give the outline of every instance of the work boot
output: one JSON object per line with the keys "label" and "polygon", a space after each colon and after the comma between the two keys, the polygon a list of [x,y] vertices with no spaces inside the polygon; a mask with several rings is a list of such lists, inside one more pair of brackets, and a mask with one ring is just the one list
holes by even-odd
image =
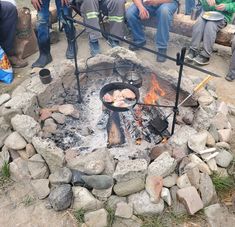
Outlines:
{"label": "work boot", "polygon": [[185,59],[186,59],[190,61],[194,61],[193,60],[197,55],[197,51],[194,50],[190,48],[186,56],[185,55]]}
{"label": "work boot", "polygon": [[141,47],[143,47],[146,45],[146,41],[142,41],[144,42],[134,45],[130,44],[129,46],[129,50],[134,51],[141,49]]}
{"label": "work boot", "polygon": [[[73,47],[74,49],[73,44],[73,42],[69,40],[67,40],[68,44],[66,52],[66,58],[69,59],[74,59],[75,55],[74,51]],[[76,54],[78,49],[77,43],[75,40],[75,48]]]}
{"label": "work boot", "polygon": [[227,81],[231,82],[235,80],[235,74],[229,73],[228,73],[225,78]]}
{"label": "work boot", "polygon": [[[157,56],[157,60],[156,58],[157,62],[165,62],[166,61],[166,57],[164,56],[160,56],[158,53]],[[167,49],[165,48],[159,48],[158,51],[160,53],[166,55],[167,51]]]}
{"label": "work boot", "polygon": [[9,60],[13,68],[23,68],[27,66],[28,64],[28,62],[22,59],[17,58],[19,57],[13,56],[9,56]]}
{"label": "work boot", "polygon": [[196,55],[198,56],[194,58],[193,61],[199,65],[203,66],[209,64],[210,58],[206,57],[202,55]]}
{"label": "work boot", "polygon": [[90,47],[90,53],[92,57],[93,55],[93,57],[97,55],[98,54],[100,54],[100,49],[98,40],[93,40],[91,41],[90,39],[89,43]]}

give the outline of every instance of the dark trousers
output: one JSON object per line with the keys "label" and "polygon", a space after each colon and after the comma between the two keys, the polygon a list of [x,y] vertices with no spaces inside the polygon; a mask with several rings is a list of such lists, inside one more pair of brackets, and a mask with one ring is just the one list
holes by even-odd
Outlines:
{"label": "dark trousers", "polygon": [[235,35],[232,41],[232,54],[231,61],[229,69],[229,73],[228,74],[230,77],[235,79]]}
{"label": "dark trousers", "polygon": [[6,53],[8,55],[10,55],[10,53],[13,47],[14,39],[16,30],[17,18],[18,16],[16,6],[15,6],[11,3],[10,2],[0,1],[0,45]]}

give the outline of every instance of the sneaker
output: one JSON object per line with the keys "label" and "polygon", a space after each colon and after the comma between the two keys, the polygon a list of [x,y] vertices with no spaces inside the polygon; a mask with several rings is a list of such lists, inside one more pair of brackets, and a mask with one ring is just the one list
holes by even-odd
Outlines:
{"label": "sneaker", "polygon": [[98,40],[94,40],[96,41],[89,41],[90,48],[90,52],[93,57],[97,55],[98,54],[100,54],[100,49]]}
{"label": "sneaker", "polygon": [[233,75],[230,73],[228,73],[225,78],[227,81],[231,82],[235,80],[235,75]]}
{"label": "sneaker", "polygon": [[119,43],[119,41],[117,40],[111,39],[113,38],[108,38],[107,43],[113,48],[119,46],[120,46]]}
{"label": "sneaker", "polygon": [[185,55],[185,59],[186,59],[190,61],[194,61],[193,60],[197,55],[197,51],[194,50],[190,48],[186,56]]}
{"label": "sneaker", "polygon": [[194,58],[193,57],[193,61],[198,64],[204,66],[202,65],[206,65],[209,64],[210,58],[204,57],[206,56],[198,55]]}
{"label": "sneaker", "polygon": [[142,41],[144,42],[134,45],[130,44],[129,46],[129,50],[134,51],[138,50],[142,47],[146,45],[146,41]]}
{"label": "sneaker", "polygon": [[[157,60],[156,58],[157,62],[165,62],[166,61],[166,57],[164,56],[158,55],[157,53]],[[159,47],[158,52],[165,55],[166,55],[167,51],[167,49],[163,48],[160,49]]]}

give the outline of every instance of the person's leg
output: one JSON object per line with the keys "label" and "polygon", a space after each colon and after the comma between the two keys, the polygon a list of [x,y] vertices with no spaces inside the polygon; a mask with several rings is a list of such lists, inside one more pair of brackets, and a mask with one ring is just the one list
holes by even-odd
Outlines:
{"label": "person's leg", "polygon": [[32,65],[33,68],[36,67],[42,68],[52,61],[52,58],[50,52],[50,46],[49,27],[49,6],[50,0],[42,0],[41,9],[42,10],[38,11],[37,18],[37,22],[36,27],[38,44],[39,48],[40,55],[38,59]]}
{"label": "person's leg", "polygon": [[185,0],[185,15],[191,15],[191,12],[192,10],[195,6],[195,0]]}
{"label": "person's leg", "polygon": [[11,55],[11,53],[13,46],[15,35],[17,20],[17,11],[16,6],[9,2],[7,2],[1,1],[0,22],[0,44],[3,49],[7,55]]}
{"label": "person's leg", "polygon": [[[125,0],[118,0],[120,1],[112,0],[105,0],[104,3],[105,4],[107,5],[108,11],[108,16],[110,27],[110,33],[117,36],[122,38],[124,35],[124,23],[125,5]],[[112,46],[113,47],[119,45],[119,41],[117,39],[110,37],[110,42]]]}
{"label": "person's leg", "polygon": [[[173,20],[173,16],[176,11],[178,7],[178,3],[175,1],[171,2],[173,3],[166,3],[162,4],[156,9],[157,21],[157,25],[156,44],[157,48],[160,53],[166,54],[169,38],[169,32],[171,24]],[[167,59],[166,58],[159,55],[158,55],[157,59],[159,62],[163,62]]]}
{"label": "person's leg", "polygon": [[201,65],[205,65],[209,63],[209,60],[213,51],[213,46],[215,42],[217,34],[217,32],[221,29],[226,26],[226,22],[223,20],[219,21],[207,21],[205,27],[203,37],[203,47],[199,55],[193,60],[197,63]]}
{"label": "person's leg", "polygon": [[235,35],[232,41],[232,55],[229,68],[229,71],[226,77],[226,80],[230,81],[234,81],[235,79]]}

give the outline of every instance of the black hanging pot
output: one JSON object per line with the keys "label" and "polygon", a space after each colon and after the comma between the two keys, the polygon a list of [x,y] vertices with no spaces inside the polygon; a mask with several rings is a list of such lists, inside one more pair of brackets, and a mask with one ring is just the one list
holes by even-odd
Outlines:
{"label": "black hanging pot", "polygon": [[[100,99],[105,107],[110,110],[118,112],[131,111],[132,111],[134,107],[137,103],[139,99],[140,95],[139,94],[139,90],[134,86],[130,84],[119,82],[115,82],[105,85],[100,91]],[[131,100],[125,100],[129,105],[126,107],[120,107],[114,106],[112,102],[107,102],[103,99],[106,94],[110,94],[116,90],[122,90],[124,89],[128,89],[132,91],[135,95],[135,99]]]}

